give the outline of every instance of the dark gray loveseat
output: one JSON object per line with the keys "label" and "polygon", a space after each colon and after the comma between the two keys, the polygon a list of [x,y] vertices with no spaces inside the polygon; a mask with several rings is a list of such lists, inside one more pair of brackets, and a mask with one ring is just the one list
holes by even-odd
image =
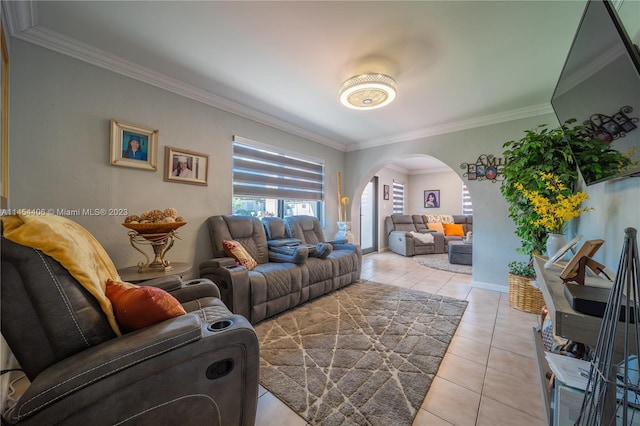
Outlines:
{"label": "dark gray loveseat", "polygon": [[[200,263],[200,277],[213,280],[220,289],[222,299],[232,312],[245,316],[253,324],[319,296],[359,280],[361,271],[362,253],[358,245],[335,242],[326,244],[318,219],[310,216],[295,216],[284,219],[270,218],[262,222],[250,216],[211,216],[207,221],[214,258]],[[238,241],[258,264],[251,270],[236,264],[236,260],[225,253],[222,240]],[[296,245],[309,250],[305,260],[300,261],[301,256],[292,256],[289,262],[281,252],[275,253],[272,247],[284,247],[277,242],[282,241],[286,246],[292,239],[297,241]],[[320,244],[324,250],[320,253],[315,253]]]}

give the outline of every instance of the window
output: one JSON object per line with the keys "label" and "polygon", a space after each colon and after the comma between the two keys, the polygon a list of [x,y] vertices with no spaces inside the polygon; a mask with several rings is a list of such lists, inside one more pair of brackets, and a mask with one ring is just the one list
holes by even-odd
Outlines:
{"label": "window", "polygon": [[393,181],[393,214],[404,214],[404,184],[399,182]]}
{"label": "window", "polygon": [[294,215],[311,215],[317,217],[322,221],[322,209],[324,197],[324,163],[302,158],[302,156],[286,154],[255,142],[234,136],[233,149],[233,198],[232,213],[258,217],[273,216],[284,217]]}
{"label": "window", "polygon": [[462,214],[469,214],[469,215],[473,214],[473,210],[471,198],[469,191],[465,184],[463,182],[462,187]]}

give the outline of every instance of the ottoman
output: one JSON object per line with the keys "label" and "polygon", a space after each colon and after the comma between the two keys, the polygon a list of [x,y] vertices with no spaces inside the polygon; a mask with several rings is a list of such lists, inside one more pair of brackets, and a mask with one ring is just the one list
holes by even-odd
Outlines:
{"label": "ottoman", "polygon": [[472,243],[465,243],[461,241],[450,241],[448,244],[448,257],[449,263],[454,264],[472,265]]}

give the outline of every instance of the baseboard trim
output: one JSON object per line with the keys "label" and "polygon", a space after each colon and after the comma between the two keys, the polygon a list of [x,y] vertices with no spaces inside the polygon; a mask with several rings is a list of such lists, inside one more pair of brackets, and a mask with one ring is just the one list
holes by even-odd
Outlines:
{"label": "baseboard trim", "polygon": [[472,281],[471,286],[475,288],[479,288],[506,293],[509,291],[508,287],[509,286],[490,283],[476,281]]}

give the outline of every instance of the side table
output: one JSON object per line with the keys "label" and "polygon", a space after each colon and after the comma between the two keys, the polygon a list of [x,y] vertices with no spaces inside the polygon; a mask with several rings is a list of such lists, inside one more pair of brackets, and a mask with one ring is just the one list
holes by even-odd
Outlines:
{"label": "side table", "polygon": [[173,269],[170,271],[156,271],[138,272],[138,266],[127,267],[122,269],[117,269],[121,279],[126,282],[135,283],[152,279],[174,275],[182,277],[190,273],[192,269],[192,265],[188,263],[172,262],[171,265]]}

